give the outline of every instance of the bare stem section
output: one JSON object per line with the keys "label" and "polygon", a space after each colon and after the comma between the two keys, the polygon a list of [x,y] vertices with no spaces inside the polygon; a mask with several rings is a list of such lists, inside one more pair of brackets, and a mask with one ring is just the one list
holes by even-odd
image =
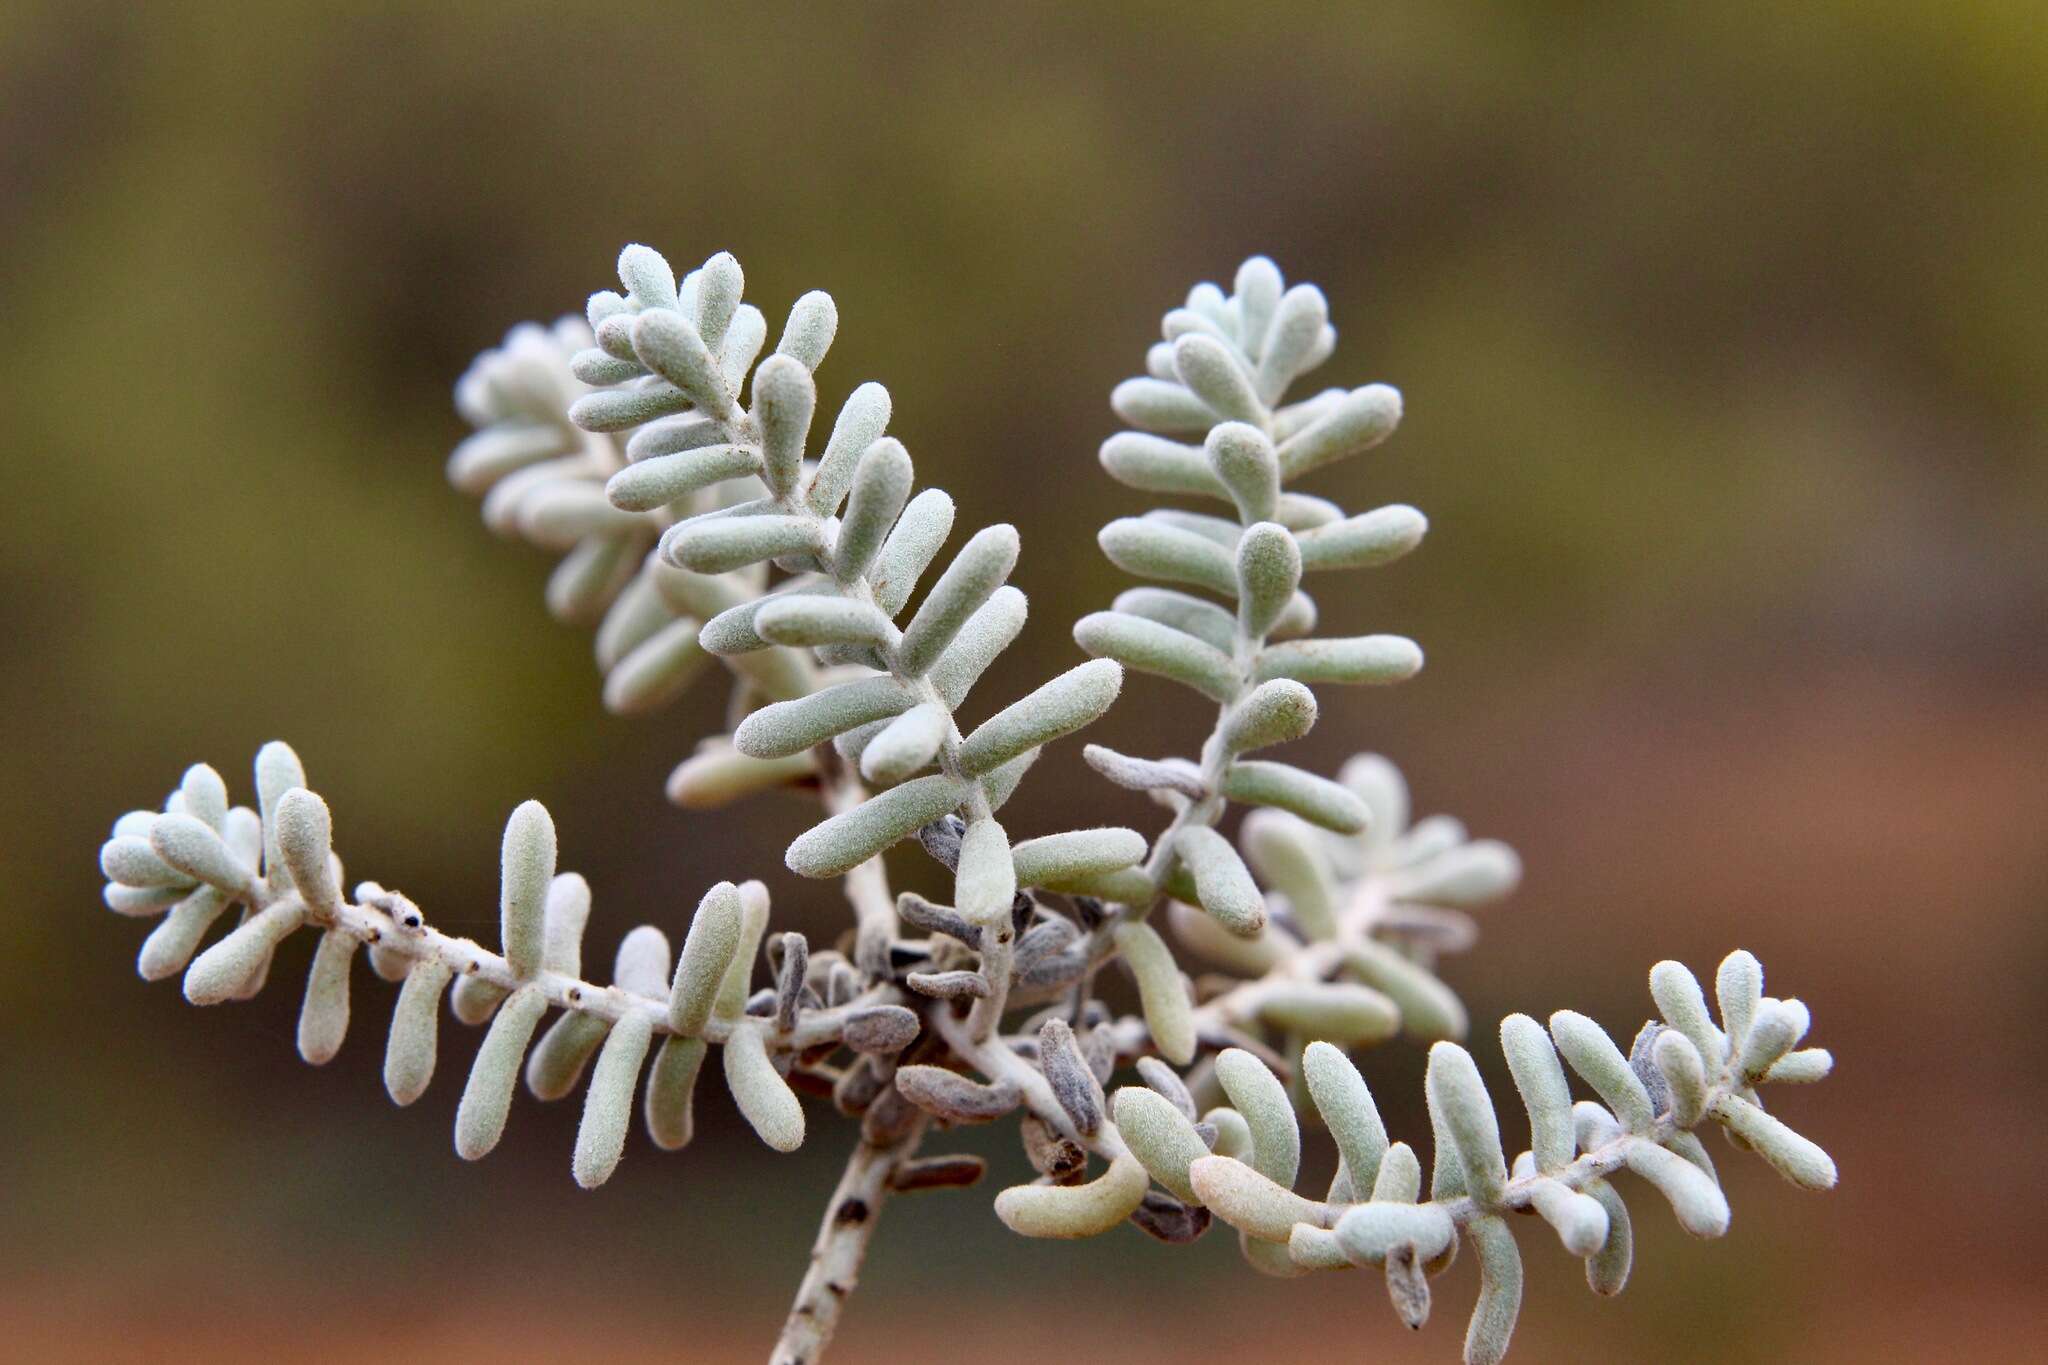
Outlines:
{"label": "bare stem section", "polygon": [[920,1120],[903,1136],[885,1145],[873,1145],[863,1136],[857,1144],[828,1203],[813,1247],[809,1264],[770,1360],[772,1365],[817,1365],[836,1330],[843,1308],[857,1286],[861,1267],[897,1170],[917,1152],[927,1125]]}

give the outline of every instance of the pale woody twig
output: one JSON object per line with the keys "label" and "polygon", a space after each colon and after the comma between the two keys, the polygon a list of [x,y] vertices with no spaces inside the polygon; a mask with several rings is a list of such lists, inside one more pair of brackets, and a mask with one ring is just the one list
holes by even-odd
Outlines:
{"label": "pale woody twig", "polygon": [[905,1135],[882,1147],[860,1138],[827,1204],[811,1254],[811,1259],[770,1360],[772,1365],[816,1365],[835,1333],[846,1302],[857,1286],[861,1267],[876,1228],[883,1203],[890,1196],[892,1175],[914,1155],[923,1139],[928,1121],[920,1117]]}

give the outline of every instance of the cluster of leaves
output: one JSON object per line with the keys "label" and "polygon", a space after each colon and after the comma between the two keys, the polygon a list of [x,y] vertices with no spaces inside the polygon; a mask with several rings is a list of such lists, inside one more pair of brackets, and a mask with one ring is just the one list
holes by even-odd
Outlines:
{"label": "cluster of leaves", "polygon": [[[1280,809],[1343,835],[1362,832],[1371,814],[1352,791],[1284,763],[1246,759],[1242,755],[1305,736],[1318,714],[1311,683],[1386,683],[1413,676],[1422,662],[1414,642],[1391,635],[1314,639],[1317,606],[1300,587],[1304,574],[1390,563],[1420,544],[1427,522],[1412,507],[1392,506],[1349,519],[1327,499],[1284,490],[1295,478],[1383,441],[1400,417],[1400,396],[1385,385],[1326,391],[1302,402],[1282,404],[1289,386],[1328,355],[1335,342],[1322,293],[1310,284],[1286,289],[1272,262],[1255,257],[1241,267],[1233,296],[1204,283],[1164,318],[1162,340],[1149,353],[1150,376],[1119,384],[1111,400],[1119,415],[1139,428],[1105,441],[1101,463],[1118,480],[1145,491],[1221,500],[1234,517],[1167,509],[1113,521],[1098,536],[1106,555],[1125,572],[1174,586],[1135,588],[1075,625],[1075,639],[1089,652],[1184,685],[1218,703],[1222,713],[1198,760],[1145,760],[1097,748],[1088,757],[1113,782],[1153,793],[1179,811],[1152,871],[1152,885],[1199,905],[1229,931],[1250,938],[1264,926],[1264,907],[1242,862],[1211,828],[1227,800]],[[1127,899],[1142,909],[1151,899],[1140,889]]]}
{"label": "cluster of leaves", "polygon": [[[494,531],[564,555],[547,588],[549,611],[569,624],[597,624],[596,651],[606,707],[621,715],[650,714],[678,697],[712,660],[698,640],[702,623],[763,592],[766,568],[717,576],[677,568],[652,550],[676,518],[742,501],[750,481],[738,478],[711,483],[668,505],[616,505],[605,490],[628,464],[630,441],[611,433],[582,430],[570,419],[571,406],[594,390],[578,376],[577,357],[594,345],[594,332],[583,319],[562,318],[548,328],[528,322],[512,329],[502,345],[480,354],[456,387],[457,407],[478,430],[453,451],[447,473],[456,488],[483,498],[483,522]],[[768,764],[737,760],[727,745],[702,752],[697,763],[678,770],[670,792],[683,805],[714,805],[750,791],[812,776],[811,757]],[[803,695],[817,686],[816,669],[803,650],[765,649],[728,659],[736,681],[736,710],[753,697],[781,700]],[[731,363],[750,363],[766,330],[758,310],[744,304],[727,325],[725,351]],[[885,392],[868,401],[877,432],[888,416]],[[828,298],[824,338],[830,340]]]}
{"label": "cluster of leaves", "polygon": [[[477,428],[448,464],[492,528],[565,555],[547,590],[556,616],[596,625],[606,704],[627,714],[660,707],[718,660],[732,679],[728,727],[674,770],[670,797],[700,807],[787,785],[813,792],[825,814],[786,849],[792,872],[843,880],[855,925],[816,953],[800,933],[770,934],[763,884],[720,882],[704,894],[678,954],[653,925],[625,936],[609,987],[580,977],[589,886],[557,868],[553,823],[538,802],[515,810],[504,834],[500,951],[435,931],[410,899],[369,881],[345,898],[326,808],[282,743],[257,757],[258,810],[232,806],[215,771],[195,766],[161,811],[124,815],[101,854],[112,909],[163,916],[138,965],[152,980],[184,970],[186,996],[203,1005],[255,994],[280,943],[300,927],[319,930],[300,1027],[301,1053],[319,1064],[343,1043],[355,953],[401,987],[386,1054],[386,1086],[401,1105],[423,1093],[435,1066],[440,999],[464,1022],[489,1025],[457,1114],[456,1148],[473,1159],[497,1144],[520,1073],[539,1099],[566,1097],[590,1073],[573,1171],[589,1187],[620,1161],[636,1099],[658,1147],[687,1143],[694,1080],[714,1045],[736,1105],[766,1143],[786,1152],[804,1140],[806,1093],[861,1123],[843,1189],[862,1195],[862,1218],[827,1217],[777,1358],[816,1360],[884,1192],[974,1183],[979,1158],[913,1156],[928,1130],[1016,1115],[1033,1179],[997,1193],[995,1214],[1024,1236],[1092,1237],[1127,1221],[1168,1242],[1194,1241],[1221,1217],[1254,1267],[1273,1275],[1366,1264],[1384,1271],[1398,1313],[1418,1327],[1462,1229],[1486,1280],[1467,1358],[1498,1360],[1517,1315],[1520,1269],[1504,1214],[1544,1216],[1604,1293],[1618,1291],[1631,1255],[1626,1211],[1604,1178],[1625,1166],[1658,1185],[1693,1232],[1725,1229],[1727,1206],[1693,1127],[1710,1117],[1804,1186],[1833,1183],[1826,1156],[1761,1110],[1755,1084],[1824,1076],[1827,1054],[1793,1050],[1808,1022],[1798,1001],[1767,1001],[1747,953],[1723,964],[1718,1027],[1685,969],[1661,963],[1652,984],[1668,1023],[1646,1029],[1629,1058],[1583,1016],[1507,1020],[1502,1041],[1532,1119],[1531,1150],[1510,1165],[1464,1037],[1467,1011],[1434,968],[1476,936],[1469,912],[1514,888],[1520,860],[1445,815],[1411,821],[1406,783],[1386,759],[1362,754],[1329,778],[1258,753],[1307,735],[1318,714],[1313,684],[1397,682],[1420,669],[1421,650],[1402,636],[1319,637],[1304,574],[1385,564],[1416,547],[1427,523],[1406,505],[1355,514],[1287,485],[1386,438],[1401,408],[1384,384],[1285,398],[1335,346],[1323,295],[1257,258],[1167,313],[1144,376],[1117,387],[1112,406],[1132,427],[1102,445],[1104,468],[1139,490],[1218,502],[1233,515],[1165,509],[1111,522],[1099,540],[1117,566],[1149,580],[1074,627],[1088,660],[965,728],[958,712],[1026,620],[1013,527],[983,527],[917,592],[953,531],[952,499],[914,482],[882,385],[859,385],[815,444],[816,374],[837,329],[829,295],[803,295],[765,359],[768,325],[724,252],[679,279],[657,252],[631,245],[582,318],[516,328],[457,385],[458,406]],[[1141,757],[1088,745],[1089,765],[1170,813],[1156,837],[1115,826],[1012,838],[996,817],[1044,746],[1089,724],[1116,700],[1126,669],[1162,676],[1210,698],[1218,718],[1196,757]],[[1428,1088],[1436,1148],[1430,1201],[1413,1150],[1390,1140],[1349,1053],[1403,1034],[1432,1044]],[[1300,1108],[1313,1105],[1335,1136],[1343,1163],[1324,1201],[1297,1195]],[[913,837],[953,875],[950,904],[890,892],[883,851]],[[1134,980],[1141,1013],[1119,1017],[1093,990],[1111,963]],[[1153,918],[1164,927],[1216,970],[1190,980]],[[1570,1103],[1559,1051],[1602,1100]],[[242,921],[200,953],[208,929],[236,906]],[[1232,803],[1251,807],[1232,840],[1219,827]],[[1125,1068],[1143,1083],[1106,1091]]]}
{"label": "cluster of leaves", "polygon": [[[1319,714],[1311,684],[1386,684],[1413,676],[1423,661],[1415,642],[1395,635],[1314,638],[1319,609],[1302,587],[1304,575],[1388,564],[1418,546],[1428,526],[1420,512],[1398,504],[1350,517],[1335,503],[1288,486],[1388,438],[1401,416],[1400,394],[1384,384],[1329,389],[1289,403],[1289,390],[1331,355],[1336,340],[1323,293],[1310,283],[1288,286],[1272,261],[1254,256],[1238,268],[1232,293],[1205,282],[1165,314],[1144,375],[1117,386],[1111,405],[1133,427],[1104,441],[1100,463],[1117,480],[1145,492],[1224,503],[1231,516],[1166,508],[1109,523],[1098,539],[1120,569],[1170,586],[1136,587],[1076,624],[1074,637],[1088,651],[1191,688],[1219,705],[1218,718],[1198,757],[1141,758],[1090,745],[1087,760],[1114,783],[1147,793],[1175,813],[1140,874],[1093,888],[1125,905],[1111,934],[1133,963],[1164,955],[1145,919],[1161,893],[1173,898],[1170,917],[1183,943],[1252,977],[1282,970],[1287,979],[1250,993],[1259,1013],[1280,1018],[1294,1059],[1309,1035],[1378,1042],[1401,1024],[1422,1038],[1463,1036],[1464,1011],[1429,968],[1437,953],[1469,946],[1472,927],[1460,908],[1504,896],[1520,877],[1514,852],[1494,841],[1469,842],[1457,821],[1439,816],[1408,829],[1407,790],[1390,763],[1361,755],[1333,781],[1284,762],[1245,755],[1306,736]],[[1235,848],[1215,827],[1231,801],[1255,807]],[[1177,1064],[1192,1058],[1168,1043],[1161,1052]]]}
{"label": "cluster of leaves", "polygon": [[[921,1022],[884,987],[873,987],[834,949],[812,954],[803,934],[785,933],[766,946],[774,986],[749,993],[753,962],[764,947],[770,904],[763,884],[720,882],[703,895],[679,954],[655,925],[638,926],[621,941],[609,987],[582,979],[582,941],[593,899],[580,874],[558,871],[555,828],[546,808],[530,800],[514,810],[504,833],[501,874],[501,953],[434,929],[409,897],[365,881],[346,899],[327,805],[307,787],[299,758],[285,743],[271,742],[255,761],[259,810],[229,805],[225,783],[208,764],[191,767],[162,810],[123,815],[101,853],[108,905],[126,914],[166,914],[143,948],[139,970],[151,980],[184,971],[184,994],[199,1006],[249,998],[262,988],[278,945],[302,927],[319,932],[297,1031],[300,1054],[317,1066],[337,1055],[350,1024],[352,963],[365,947],[375,974],[400,986],[387,1041],[383,1080],[393,1101],[407,1106],[424,1094],[436,1069],[441,998],[463,1023],[490,1026],[468,1077],[456,1120],[455,1147],[465,1159],[480,1159],[498,1144],[521,1069],[529,1092],[545,1102],[566,1097],[591,1070],[572,1169],[586,1188],[605,1183],[620,1159],[644,1069],[644,1125],[657,1147],[674,1150],[690,1142],[695,1082],[710,1046],[721,1048],[724,1077],[741,1113],[770,1147],[789,1152],[804,1140],[804,1113],[789,1080],[833,1073],[836,1056],[893,1056],[918,1036]],[[242,921],[203,952],[196,951],[207,928],[234,904],[243,907]],[[559,1013],[537,1043],[534,1037],[550,1009]]]}
{"label": "cluster of leaves", "polygon": [[[1199,1205],[1269,1248],[1297,1273],[1367,1266],[1382,1270],[1395,1312],[1411,1328],[1421,1328],[1430,1312],[1429,1278],[1452,1264],[1460,1231],[1474,1248],[1483,1282],[1464,1345],[1467,1362],[1496,1362],[1504,1356],[1519,1313],[1523,1271],[1507,1214],[1536,1214],[1547,1222],[1567,1252],[1583,1260],[1589,1285],[1599,1294],[1619,1294],[1631,1269],[1633,1246],[1628,1209],[1606,1178],[1624,1168],[1661,1192],[1686,1231],[1705,1238],[1725,1234],[1731,1214],[1712,1161],[1693,1130],[1708,1119],[1803,1189],[1831,1189],[1837,1172],[1826,1152],[1763,1110],[1754,1088],[1765,1082],[1815,1082],[1829,1073],[1833,1059],[1824,1049],[1795,1050],[1810,1022],[1802,1002],[1763,997],[1761,967],[1750,953],[1736,951],[1718,970],[1720,1025],[1711,1019],[1697,978],[1677,961],[1657,964],[1649,982],[1665,1022],[1646,1024],[1626,1057],[1597,1022],[1572,1011],[1557,1011],[1546,1028],[1524,1014],[1510,1015],[1500,1026],[1501,1047],[1530,1120],[1530,1148],[1507,1160],[1494,1105],[1470,1053],[1452,1041],[1432,1045],[1426,1083],[1434,1151],[1429,1200],[1421,1201],[1422,1167],[1413,1148],[1390,1138],[1365,1080],[1342,1050],[1320,1040],[1306,1049],[1300,1074],[1342,1157],[1323,1201],[1295,1193],[1301,1142],[1295,1106],[1267,1066],[1245,1051],[1225,1051],[1215,1069],[1248,1138],[1228,1145],[1206,1140],[1186,1095],[1170,1086],[1117,1090],[1112,1108],[1145,1172],[1189,1205]],[[1560,1056],[1600,1098],[1573,1103]],[[1214,1130],[1229,1128],[1212,1111],[1201,1120]]]}

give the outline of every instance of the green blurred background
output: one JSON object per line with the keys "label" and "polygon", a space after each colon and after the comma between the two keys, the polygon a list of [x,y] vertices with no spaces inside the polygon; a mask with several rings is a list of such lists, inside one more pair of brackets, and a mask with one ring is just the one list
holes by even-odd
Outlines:
{"label": "green blurred background", "polygon": [[[3,910],[0,914],[0,1356],[24,1360],[565,1358],[583,1342],[689,1360],[757,1359],[773,1336],[848,1132],[823,1122],[800,1157],[771,1158],[708,1087],[704,1137],[680,1157],[635,1142],[617,1180],[587,1195],[567,1178],[576,1106],[521,1103],[498,1154],[464,1168],[447,1135],[472,1034],[450,1028],[448,1075],[409,1113],[377,1084],[386,988],[358,974],[358,1033],[324,1071],[293,1055],[297,955],[258,1002],[200,1013],[130,971],[141,930],[100,908],[94,852],[109,822],[206,758],[242,792],[259,742],[290,737],[332,805],[352,873],[404,886],[448,929],[487,931],[502,816],[530,794],[557,811],[565,858],[597,887],[591,960],[642,919],[674,928],[712,877],[763,875],[789,923],[824,934],[842,913],[832,887],[796,884],[777,856],[805,813],[783,799],[687,818],[662,803],[661,777],[720,713],[716,686],[643,723],[604,715],[586,639],[543,616],[544,558],[490,538],[442,479],[455,375],[513,321],[577,310],[630,239],[689,263],[731,248],[771,320],[804,288],[829,287],[843,314],[824,397],[882,378],[923,478],[955,493],[965,526],[1015,520],[1037,613],[993,702],[1078,659],[1067,625],[1118,589],[1093,529],[1148,503],[1099,474],[1109,387],[1137,369],[1161,310],[1256,249],[1326,288],[1343,340],[1323,382],[1395,382],[1410,416],[1393,442],[1316,485],[1351,507],[1410,500],[1433,519],[1427,550],[1324,605],[1339,628],[1412,633],[1431,657],[1416,683],[1329,700],[1311,766],[1374,747],[1407,767],[1420,799],[1522,849],[1528,880],[1449,975],[1481,1018],[1571,1004],[1631,1033],[1650,961],[1752,948],[1814,1011],[1839,1076],[1775,1106],[1838,1156],[1843,1187],[1812,1197],[1730,1152],[1733,1235],[1692,1245],[1643,1191],[1631,1292],[1600,1303],[1535,1234],[1518,1360],[2022,1359],[2041,1332],[2048,780],[2048,459],[2048,25],[2036,0],[1988,3],[1009,6],[111,5],[0,7],[0,409],[10,487],[0,541]],[[929,1359],[971,1339],[976,1360],[1455,1359],[1473,1271],[1454,1269],[1428,1332],[1401,1334],[1372,1279],[1256,1280],[1224,1236],[1173,1250],[1126,1231],[1078,1248],[1010,1239],[978,1191],[892,1206],[836,1359]],[[1072,744],[1047,757],[1018,801],[1013,830],[1150,818],[1086,773]],[[1203,711],[1139,680],[1102,734],[1144,752],[1195,742]],[[1421,1134],[1419,1057],[1397,1044],[1365,1062],[1398,1133]],[[1007,1131],[964,1142],[1022,1168]]]}

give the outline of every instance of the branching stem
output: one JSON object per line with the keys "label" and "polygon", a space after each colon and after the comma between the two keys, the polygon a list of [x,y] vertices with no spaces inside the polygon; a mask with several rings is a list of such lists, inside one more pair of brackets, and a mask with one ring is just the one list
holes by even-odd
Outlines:
{"label": "branching stem", "polygon": [[1092,1134],[1081,1134],[1057,1098],[1048,1079],[1040,1068],[1005,1045],[1000,1039],[973,1039],[968,1024],[941,1005],[928,1011],[925,1018],[958,1057],[994,1081],[1007,1080],[1017,1084],[1024,1106],[1048,1127],[1108,1161],[1129,1150],[1112,1120],[1105,1116]]}

